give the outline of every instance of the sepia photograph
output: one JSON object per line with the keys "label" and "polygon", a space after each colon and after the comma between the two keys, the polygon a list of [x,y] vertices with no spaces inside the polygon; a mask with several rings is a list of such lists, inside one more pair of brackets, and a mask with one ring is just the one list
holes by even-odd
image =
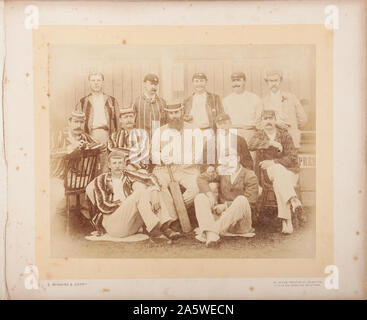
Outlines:
{"label": "sepia photograph", "polygon": [[[366,108],[365,2],[361,0],[305,1],[0,1],[0,15],[4,16],[3,45],[2,115],[3,139],[2,197],[0,219],[0,299],[138,299],[138,310],[129,305],[131,315],[153,314],[144,301],[154,299],[184,300],[231,299],[363,299],[366,295],[366,155],[365,150]],[[180,310],[176,308],[157,309],[164,318]]]}
{"label": "sepia photograph", "polygon": [[50,219],[51,257],[56,258],[249,258],[253,259],[280,258],[314,258],[316,245],[316,87],[315,46],[303,44],[241,45],[122,45],[50,45],[48,53],[50,164]]}

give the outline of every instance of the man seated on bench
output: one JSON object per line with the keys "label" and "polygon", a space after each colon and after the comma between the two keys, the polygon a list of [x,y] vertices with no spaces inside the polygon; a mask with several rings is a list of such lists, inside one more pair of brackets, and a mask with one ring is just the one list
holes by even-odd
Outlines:
{"label": "man seated on bench", "polygon": [[[232,153],[226,157],[225,162],[215,170],[214,167],[210,167],[198,177],[197,181],[200,192],[195,198],[194,202],[196,215],[199,225],[200,233],[197,237],[198,240],[205,242],[207,247],[213,247],[218,246],[220,235],[227,232],[241,234],[247,234],[252,237],[255,230],[252,227],[251,208],[250,204],[256,204],[258,193],[258,181],[254,172],[246,168],[241,165],[241,156],[232,150]],[[217,197],[213,182],[219,182],[218,191],[219,195]]]}
{"label": "man seated on bench", "polygon": [[276,116],[274,110],[264,110],[261,115],[261,121],[259,125],[259,129],[249,141],[249,151],[256,151],[256,165],[260,170],[264,170],[273,184],[274,192],[276,197],[278,209],[278,217],[282,219],[282,233],[289,234],[293,232],[293,227],[291,217],[292,212],[298,214],[302,214],[302,205],[296,194],[294,187],[296,186],[298,178],[299,167],[297,153],[291,136],[287,131],[276,126]]}
{"label": "man seated on bench", "polygon": [[[50,164],[51,182],[51,191],[52,203],[55,204],[54,209],[57,214],[64,215],[66,214],[66,205],[64,183],[66,168],[65,156],[72,153],[88,149],[104,149],[103,145],[95,141],[91,136],[84,132],[84,127],[86,118],[84,113],[73,111],[69,117],[67,130],[60,132],[53,136],[51,146],[51,159]],[[84,197],[81,197],[81,213],[87,218],[89,218],[89,214]]]}
{"label": "man seated on bench", "polygon": [[[173,200],[171,207],[166,206],[167,200],[163,198],[168,195],[161,191],[158,181],[154,175],[136,172],[126,170],[125,157],[125,153],[118,151],[114,151],[109,154],[108,160],[109,172],[100,175],[92,181],[93,196],[91,196],[90,186],[88,186],[87,194],[96,205],[99,211],[102,215],[102,225],[108,234],[114,237],[126,237],[137,233],[141,227],[145,226],[151,238],[159,237],[163,235],[170,239],[176,239],[180,234],[170,229],[170,225],[173,221],[177,220],[177,216],[173,206]],[[148,188],[138,188],[134,190],[133,184],[138,181],[145,184]]]}

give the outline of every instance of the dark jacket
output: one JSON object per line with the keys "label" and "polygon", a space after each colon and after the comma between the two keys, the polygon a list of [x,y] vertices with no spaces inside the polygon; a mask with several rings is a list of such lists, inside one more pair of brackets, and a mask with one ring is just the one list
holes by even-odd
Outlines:
{"label": "dark jacket", "polygon": [[166,108],[166,104],[165,100],[157,95],[153,100],[150,99],[143,94],[134,102],[133,107],[136,114],[135,126],[138,128],[145,129],[148,133],[150,137],[152,133],[151,131],[152,121],[159,121],[162,127],[166,122],[166,114],[164,110]]}
{"label": "dark jacket", "polygon": [[219,182],[219,203],[223,203],[227,201],[232,202],[237,196],[244,195],[252,206],[257,202],[259,188],[258,184],[258,180],[254,172],[251,170],[241,167],[241,170],[232,185],[230,175],[217,176],[213,179],[209,178],[207,174],[203,173],[197,178],[197,182],[199,189],[199,193],[206,193],[210,191],[209,182]]}
{"label": "dark jacket", "polygon": [[264,130],[258,130],[253,136],[249,142],[249,151],[256,151],[256,162],[255,167],[258,171],[259,163],[264,160],[274,160],[274,162],[282,165],[295,173],[299,173],[299,167],[297,151],[294,146],[293,140],[289,133],[285,130],[277,128],[276,131],[275,141],[279,142],[283,148],[282,152],[278,152],[277,148],[270,146],[270,140]]}
{"label": "dark jacket", "polygon": [[[113,201],[114,195],[113,193],[112,176],[110,172],[104,173],[97,177],[93,180],[94,186],[94,196],[96,201],[96,205],[99,211],[103,214],[111,214],[120,206],[120,202]],[[133,189],[132,187],[134,182],[139,181],[143,183],[148,186],[155,186],[156,190],[160,191],[160,186],[158,181],[155,175],[138,172],[125,170],[121,178],[123,183],[123,191],[126,198],[133,193]]]}
{"label": "dark jacket", "polygon": [[[104,94],[103,95],[105,103],[105,112],[108,125],[108,129],[110,136],[114,132],[118,130],[120,126],[119,123],[119,106],[117,101],[114,97]],[[86,116],[85,129],[86,133],[90,134],[92,129],[93,123],[93,107],[90,98],[92,94],[90,94],[80,99],[80,102],[76,106],[74,110],[84,112]]]}
{"label": "dark jacket", "polygon": [[[215,122],[217,115],[224,112],[222,103],[221,99],[218,95],[211,93],[207,92],[206,109],[209,121],[209,126],[214,129],[216,128]],[[193,97],[194,93],[191,96],[187,98],[184,102],[184,114],[186,118],[190,116],[193,102]]]}

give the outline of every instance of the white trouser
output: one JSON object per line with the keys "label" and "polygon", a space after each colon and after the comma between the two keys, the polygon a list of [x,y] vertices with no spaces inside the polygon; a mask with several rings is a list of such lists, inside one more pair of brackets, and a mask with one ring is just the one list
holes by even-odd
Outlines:
{"label": "white trouser", "polygon": [[50,200],[52,211],[52,216],[56,213],[58,214],[65,215],[66,211],[66,204],[65,195],[64,180],[59,178],[53,177],[50,180]]}
{"label": "white trouser", "polygon": [[103,218],[102,224],[108,234],[115,237],[126,237],[135,234],[144,224],[146,227],[149,233],[159,222],[162,224],[174,220],[174,218],[170,216],[169,212],[165,206],[161,204],[162,207],[156,215],[152,210],[151,205],[151,189],[139,189],[122,201],[121,206],[113,213],[109,215],[104,215]]}
{"label": "white trouser", "polygon": [[[177,165],[173,165],[171,168],[173,175],[174,180],[184,187],[186,189],[183,195],[183,199],[186,206],[192,204],[195,197],[199,192],[199,189],[197,183],[197,179],[200,174],[200,170],[196,167],[184,167]],[[153,169],[153,174],[155,174],[159,181],[161,185],[163,190],[166,190],[170,181],[171,181],[168,171],[168,167],[160,167],[158,166]]]}
{"label": "white trouser", "polygon": [[274,164],[267,168],[267,172],[269,179],[273,182],[273,187],[277,202],[278,210],[278,217],[284,219],[291,219],[291,210],[289,201],[293,196],[297,196],[294,187],[296,186],[298,179],[298,175],[287,169],[283,165],[279,164]]}
{"label": "white trouser", "polygon": [[246,197],[241,195],[236,197],[229,207],[216,219],[216,215],[213,214],[211,208],[209,198],[205,194],[201,193],[196,196],[194,201],[195,205],[195,211],[199,226],[201,232],[210,231],[215,233],[219,235],[228,231],[229,228],[233,226],[242,219],[243,225],[243,233],[247,233],[252,231],[251,209],[248,201]]}

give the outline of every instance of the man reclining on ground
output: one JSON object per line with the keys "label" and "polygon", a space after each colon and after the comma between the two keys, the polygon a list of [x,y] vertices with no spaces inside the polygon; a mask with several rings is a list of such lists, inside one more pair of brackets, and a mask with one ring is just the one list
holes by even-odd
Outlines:
{"label": "man reclining on ground", "polygon": [[[170,224],[177,219],[172,200],[166,199],[171,196],[165,192],[162,192],[155,176],[137,172],[132,172],[125,169],[125,154],[119,151],[114,151],[109,154],[108,160],[109,172],[102,174],[92,181],[94,199],[97,207],[101,214],[103,214],[102,225],[108,234],[114,237],[126,237],[137,233],[141,227],[145,226],[152,239],[163,235],[170,239],[176,239],[180,234],[170,229]],[[138,188],[134,190],[133,186],[136,181],[144,183],[148,188]],[[166,205],[171,201],[171,206]],[[90,187],[87,193],[90,194]]]}

